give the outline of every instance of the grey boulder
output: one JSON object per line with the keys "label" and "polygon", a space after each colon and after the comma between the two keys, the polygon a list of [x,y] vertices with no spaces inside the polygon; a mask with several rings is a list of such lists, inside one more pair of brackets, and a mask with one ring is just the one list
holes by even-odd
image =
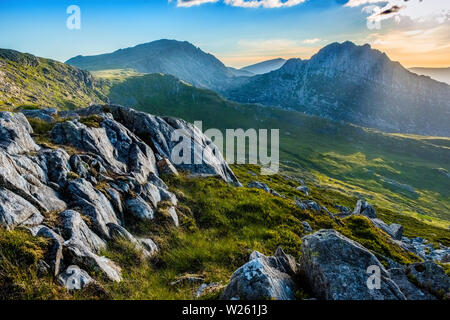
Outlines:
{"label": "grey boulder", "polygon": [[[398,287],[390,278],[388,273],[374,255],[361,245],[347,238],[334,230],[321,230],[311,235],[305,236],[302,240],[302,253],[301,264],[307,281],[317,297],[326,300],[404,300],[405,297]],[[368,274],[369,267],[379,269],[380,281],[380,289],[372,288],[368,285],[370,274]]]}
{"label": "grey boulder", "polygon": [[291,300],[295,299],[296,284],[293,280],[297,267],[293,258],[284,254],[281,250],[277,250],[276,256],[268,257],[256,251],[251,254],[250,261],[235,271],[232,276],[230,282],[226,288],[221,298],[225,300]]}

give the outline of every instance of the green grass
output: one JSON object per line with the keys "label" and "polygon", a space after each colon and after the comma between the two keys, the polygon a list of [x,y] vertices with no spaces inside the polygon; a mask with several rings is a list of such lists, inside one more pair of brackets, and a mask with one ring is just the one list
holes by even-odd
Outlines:
{"label": "green grass", "polygon": [[11,231],[0,228],[0,300],[10,300],[14,299],[21,300],[32,300],[65,299],[70,298],[64,290],[55,284],[52,276],[48,275],[39,277],[37,269],[37,263],[39,259],[43,259],[45,253],[48,248],[48,243],[42,238],[33,237],[28,231],[20,229]]}

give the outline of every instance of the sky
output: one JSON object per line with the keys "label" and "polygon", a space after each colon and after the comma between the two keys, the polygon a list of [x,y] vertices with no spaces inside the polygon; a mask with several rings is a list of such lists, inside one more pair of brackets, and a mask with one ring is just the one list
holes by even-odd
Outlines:
{"label": "sky", "polygon": [[[0,47],[31,53],[38,56],[55,59],[63,62],[76,55],[95,55],[163,38],[188,41],[219,58],[228,66],[239,67],[274,58],[308,58],[329,43],[349,40],[359,44],[369,43],[372,47],[386,52],[391,59],[400,62],[406,67],[450,67],[450,0],[229,0],[67,0],[0,0]],[[76,11],[66,11],[73,4],[80,9],[80,29],[67,28],[67,19],[73,24]]]}

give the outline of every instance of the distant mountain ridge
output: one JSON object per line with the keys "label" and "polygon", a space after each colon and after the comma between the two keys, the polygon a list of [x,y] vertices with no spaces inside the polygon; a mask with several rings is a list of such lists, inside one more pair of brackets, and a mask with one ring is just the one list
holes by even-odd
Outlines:
{"label": "distant mountain ridge", "polygon": [[222,62],[212,55],[204,52],[199,48],[188,42],[183,42],[172,40],[163,39],[147,43],[105,54],[93,56],[79,56],[69,59],[66,63],[85,70],[94,71],[108,69],[133,69],[138,72],[145,73],[157,73],[170,74],[199,87],[221,89],[227,81],[233,77],[232,73]]}
{"label": "distant mountain ridge", "polygon": [[239,70],[244,70],[252,73],[256,75],[264,74],[276,70],[280,68],[285,64],[287,60],[282,58],[276,58],[278,59],[274,59],[265,61],[248,66],[242,68]]}
{"label": "distant mountain ridge", "polygon": [[450,136],[450,86],[433,80],[427,77],[417,75],[405,69],[400,63],[391,61],[386,54],[372,48],[368,45],[358,46],[350,42],[331,44],[323,48],[309,60],[290,59],[280,69],[240,81],[236,86],[224,93],[226,97],[238,102],[264,104],[300,111],[330,119],[349,122],[390,132],[398,132],[434,135]]}
{"label": "distant mountain ridge", "polygon": [[414,68],[410,68],[409,70],[417,74],[431,77],[433,79],[442,82],[444,82],[450,85],[450,67],[448,68],[429,68],[418,67]]}

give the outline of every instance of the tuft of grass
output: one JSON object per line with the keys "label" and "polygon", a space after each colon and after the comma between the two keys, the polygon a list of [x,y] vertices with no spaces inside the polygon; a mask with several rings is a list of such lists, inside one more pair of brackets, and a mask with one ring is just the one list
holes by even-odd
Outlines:
{"label": "tuft of grass", "polygon": [[101,116],[97,115],[89,115],[91,116],[81,117],[79,120],[80,123],[82,123],[88,127],[95,128],[100,128],[101,126],[102,121],[104,120]]}
{"label": "tuft of grass", "polygon": [[366,217],[358,215],[354,215],[343,219],[344,226],[336,229],[341,232],[341,233],[351,239],[356,241],[368,249],[402,264],[408,264],[422,261],[417,256],[404,250],[392,241],[388,235],[378,228]]}
{"label": "tuft of grass", "polygon": [[67,299],[68,296],[65,290],[54,283],[52,275],[38,275],[37,264],[39,260],[44,258],[44,254],[48,248],[48,243],[45,239],[32,236],[27,230],[18,229],[11,231],[1,228],[0,230],[0,300],[9,300],[13,299],[20,300],[30,300]]}

